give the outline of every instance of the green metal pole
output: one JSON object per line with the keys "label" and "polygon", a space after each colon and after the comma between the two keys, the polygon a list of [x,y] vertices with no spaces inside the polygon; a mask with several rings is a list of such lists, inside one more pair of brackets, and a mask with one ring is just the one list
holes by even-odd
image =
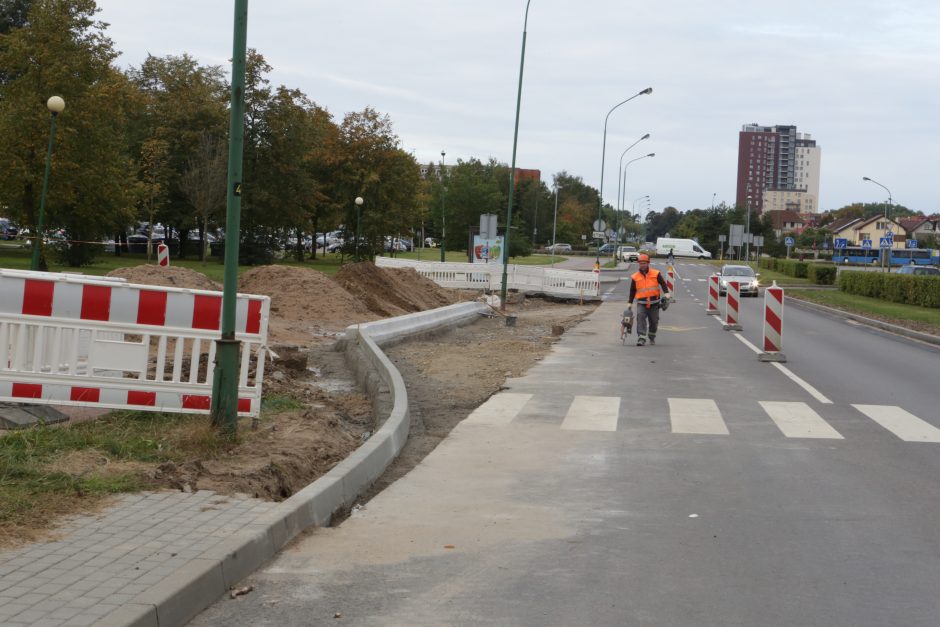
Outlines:
{"label": "green metal pole", "polygon": [[40,200],[40,204],[35,234],[33,238],[33,245],[31,265],[31,270],[36,271],[45,270],[45,265],[42,259],[41,251],[43,235],[45,207],[51,168],[51,162],[55,138],[57,113],[52,111],[51,116],[49,140],[46,159],[44,176]]}
{"label": "green metal pole", "polygon": [[446,179],[444,165],[445,151],[441,151],[441,179],[442,185],[441,194],[441,218],[442,230],[440,246],[440,262],[445,263],[446,220],[445,215],[446,183]]}
{"label": "green metal pole", "polygon": [[360,255],[359,251],[360,241],[361,211],[361,207],[359,203],[356,203],[356,240],[355,255],[355,259],[357,263],[360,261]]}
{"label": "green metal pole", "polygon": [[507,219],[502,253],[503,257],[503,269],[501,287],[501,310],[505,310],[507,297],[508,271],[509,245],[513,203],[513,196],[515,184],[515,171],[520,110],[527,30],[527,19],[531,0],[527,0],[525,15],[519,76],[517,96],[511,170],[510,174]]}
{"label": "green metal pole", "polygon": [[229,148],[227,212],[221,331],[221,338],[217,341],[212,400],[212,423],[224,434],[234,436],[237,431],[238,387],[240,342],[235,338],[235,327],[239,248],[245,101],[245,78],[248,0],[235,0]]}

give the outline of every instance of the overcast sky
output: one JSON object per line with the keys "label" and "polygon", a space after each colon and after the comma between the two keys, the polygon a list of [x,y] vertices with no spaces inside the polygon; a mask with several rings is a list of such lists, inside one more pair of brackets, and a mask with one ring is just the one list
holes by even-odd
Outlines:
{"label": "overcast sky", "polygon": [[[888,194],[861,178],[867,175],[890,188],[895,202],[929,213],[940,210],[937,182],[940,165],[940,3],[935,0],[732,0],[652,2],[532,0],[529,17],[516,167],[539,169],[546,184],[562,169],[599,187],[604,120],[610,107],[649,86],[654,90],[616,109],[608,121],[604,200],[616,205],[619,158],[624,149],[648,131],[652,136],[625,154],[624,162],[654,151],[657,156],[635,162],[627,169],[626,204],[649,193],[655,210],[671,205],[683,211],[723,201],[734,203],[739,130],[744,123],[793,124],[816,139],[821,149],[820,208],[837,208],[853,202],[884,202]],[[446,164],[472,157],[510,162],[525,0],[254,0],[249,3],[248,45],[259,50],[273,67],[272,82],[298,88],[341,120],[344,113],[370,106],[390,116],[404,148],[425,164],[446,150]],[[234,0],[97,0],[124,67],[139,65],[148,53],[159,56],[188,52],[202,63],[230,66]]]}

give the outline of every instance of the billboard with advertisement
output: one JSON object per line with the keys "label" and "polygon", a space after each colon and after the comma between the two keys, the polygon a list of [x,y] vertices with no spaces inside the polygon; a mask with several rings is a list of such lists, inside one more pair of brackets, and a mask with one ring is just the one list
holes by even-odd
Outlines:
{"label": "billboard with advertisement", "polygon": [[478,235],[474,235],[472,261],[474,263],[501,263],[502,260],[500,256],[504,249],[503,244],[503,236],[499,236],[491,238],[484,238]]}

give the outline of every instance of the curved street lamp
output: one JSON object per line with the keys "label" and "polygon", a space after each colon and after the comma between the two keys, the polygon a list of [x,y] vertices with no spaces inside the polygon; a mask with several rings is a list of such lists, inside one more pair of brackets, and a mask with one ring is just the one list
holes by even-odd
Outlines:
{"label": "curved street lamp", "polygon": [[618,243],[620,239],[620,231],[622,228],[622,214],[624,207],[623,207],[621,191],[621,178],[619,174],[623,167],[623,159],[626,153],[640,142],[649,138],[651,134],[647,133],[634,142],[621,153],[618,165],[618,181],[617,204],[617,208],[618,222],[620,226],[617,239]]}
{"label": "curved street lamp", "polygon": [[[871,182],[883,188],[888,194],[888,203],[885,207],[884,215],[885,221],[885,230],[891,230],[887,223],[889,218],[889,210],[892,203],[892,195],[889,189],[884,185],[868,177],[862,177],[864,181]],[[890,248],[888,253],[881,253],[882,261],[882,267],[885,268],[885,260],[890,253]]]}
{"label": "curved street lamp", "polygon": [[51,115],[49,139],[47,151],[43,183],[41,191],[39,212],[37,217],[36,230],[33,240],[33,247],[31,263],[31,270],[35,271],[44,270],[45,264],[42,260],[41,251],[43,236],[45,205],[51,168],[51,162],[54,144],[57,117],[65,108],[65,100],[58,96],[52,96],[47,101],[47,107]]}
{"label": "curved street lamp", "polygon": [[[603,202],[603,187],[606,151],[606,136],[608,120],[613,111],[624,104],[641,95],[648,95],[652,93],[652,86],[645,89],[613,106],[608,112],[605,118],[603,137],[601,174],[599,190],[598,217],[598,221],[601,221]],[[596,262],[599,262],[599,249],[597,252]]]}
{"label": "curved street lamp", "polygon": [[[623,194],[625,197],[626,191],[626,172],[629,165],[634,162],[643,159],[653,157],[655,156],[655,153],[649,153],[649,154],[633,159],[629,161],[624,165],[622,170],[623,174],[622,178],[623,184]],[[621,178],[618,174],[618,182]]]}
{"label": "curved street lamp", "polygon": [[505,311],[507,296],[509,247],[512,216],[513,196],[515,184],[515,170],[522,87],[527,29],[527,23],[529,7],[531,0],[527,0],[525,13],[517,97],[514,132],[512,158],[510,174],[507,215],[503,251],[503,269],[501,285],[501,310]]}

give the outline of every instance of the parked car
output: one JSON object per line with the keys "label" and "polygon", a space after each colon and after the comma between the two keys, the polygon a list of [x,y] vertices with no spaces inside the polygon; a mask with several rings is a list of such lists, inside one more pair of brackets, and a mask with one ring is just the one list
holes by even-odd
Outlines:
{"label": "parked car", "polygon": [[4,218],[0,218],[0,240],[10,240],[15,239],[20,230],[8,219]]}
{"label": "parked car", "polygon": [[940,275],[940,269],[924,266],[907,265],[898,269],[897,274],[912,275],[923,275],[936,276]]}
{"label": "parked car", "polygon": [[638,261],[639,253],[635,246],[620,246],[617,253],[617,258],[621,261],[634,262]]}
{"label": "parked car", "polygon": [[759,273],[755,273],[751,267],[743,265],[726,265],[722,267],[720,272],[716,273],[719,277],[719,295],[725,295],[730,281],[738,282],[740,293],[742,297],[749,295],[755,297],[759,296]]}
{"label": "parked car", "polygon": [[614,253],[617,247],[615,244],[608,243],[601,246],[598,250],[598,254],[605,255],[609,255]]}
{"label": "parked car", "polygon": [[426,237],[424,241],[425,247],[435,248],[439,246],[439,245],[438,241],[434,238],[430,237]]}
{"label": "parked car", "polygon": [[546,249],[549,252],[572,252],[572,245],[565,243],[555,243],[547,246]]}

